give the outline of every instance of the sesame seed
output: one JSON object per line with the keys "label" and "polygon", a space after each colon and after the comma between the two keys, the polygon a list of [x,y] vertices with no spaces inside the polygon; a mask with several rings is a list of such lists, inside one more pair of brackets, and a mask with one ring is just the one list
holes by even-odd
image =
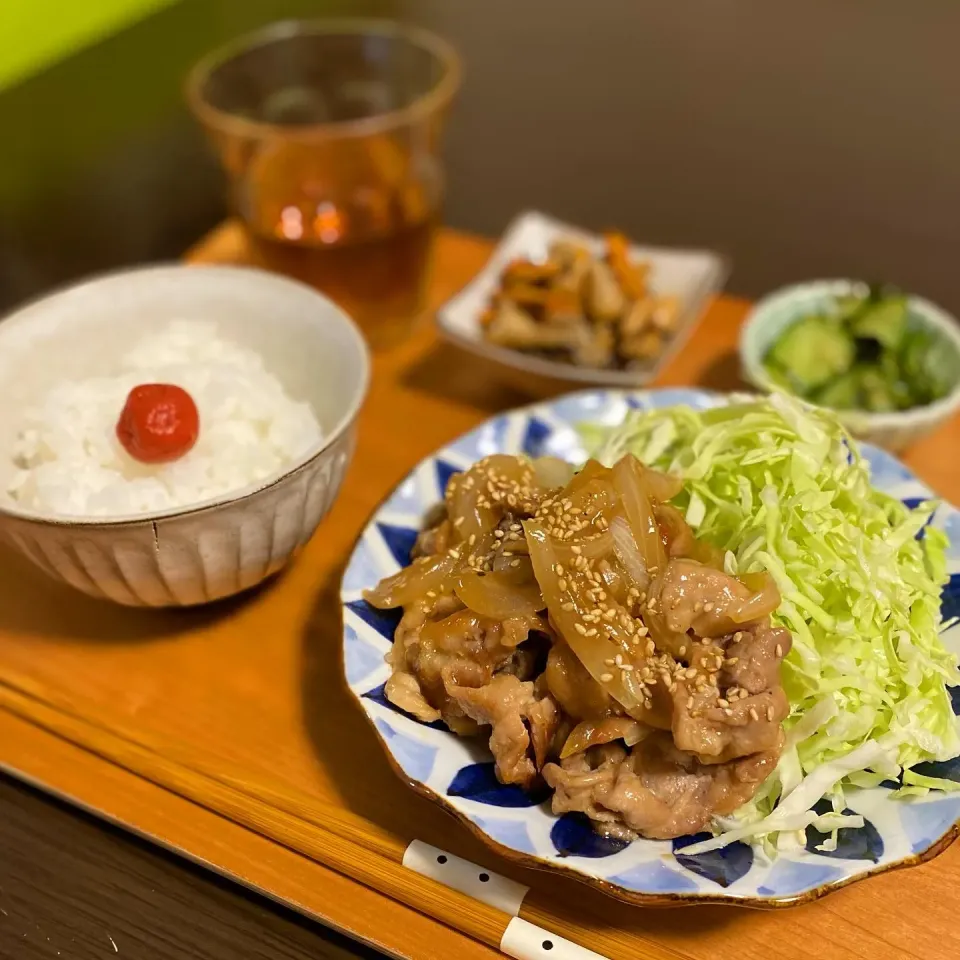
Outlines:
{"label": "sesame seed", "polygon": [[619,668],[622,671],[626,673],[633,672],[635,666],[627,664],[621,664]]}
{"label": "sesame seed", "polygon": [[521,562],[519,559],[515,559],[511,561],[510,566],[514,568],[520,566]]}
{"label": "sesame seed", "polygon": [[692,695],[687,697],[686,706],[687,710],[692,710],[694,703],[694,699]]}
{"label": "sesame seed", "polygon": [[749,714],[750,718],[754,721],[758,721],[759,717],[757,711],[753,706],[749,710]]}
{"label": "sesame seed", "polygon": [[459,559],[460,555],[459,551],[455,549],[448,550],[448,554],[451,558],[455,559]]}
{"label": "sesame seed", "polygon": [[653,611],[656,605],[656,598],[652,597],[647,604],[647,609]]}
{"label": "sesame seed", "polygon": [[591,628],[586,631],[586,636],[591,637],[596,636],[598,632],[595,628]]}
{"label": "sesame seed", "polygon": [[729,717],[733,715],[733,710],[728,707],[723,710],[724,714]]}
{"label": "sesame seed", "polygon": [[682,645],[678,651],[678,655],[683,658],[686,654],[687,649],[685,645]]}
{"label": "sesame seed", "polygon": [[555,566],[555,571],[561,578],[564,574],[564,569],[561,563],[557,563]]}
{"label": "sesame seed", "polygon": [[729,702],[723,698],[718,698],[717,702],[719,707],[726,708],[729,706]]}
{"label": "sesame seed", "polygon": [[710,613],[714,609],[714,605],[711,601],[703,604],[703,612]]}
{"label": "sesame seed", "polygon": [[572,553],[577,556],[581,555],[582,551],[581,547],[578,545],[572,545],[571,548]]}
{"label": "sesame seed", "polygon": [[572,611],[575,609],[575,605],[571,602],[566,602],[561,605],[561,609],[565,611]]}
{"label": "sesame seed", "polygon": [[685,669],[685,674],[688,679],[693,679],[697,677],[697,670],[692,667]]}
{"label": "sesame seed", "polygon": [[775,649],[775,653],[778,658],[782,658],[783,654],[783,649],[781,644],[777,644]]}
{"label": "sesame seed", "polygon": [[505,532],[500,529],[494,530],[494,535],[497,539],[501,539],[505,536]]}
{"label": "sesame seed", "polygon": [[736,664],[740,659],[737,657],[730,657],[724,661],[727,666],[731,666]]}
{"label": "sesame seed", "polygon": [[609,682],[613,680],[613,675],[610,673],[604,673],[600,675],[600,680],[603,682]]}
{"label": "sesame seed", "polygon": [[573,625],[575,629],[580,635],[587,636],[587,630],[585,626],[581,623],[578,622]]}
{"label": "sesame seed", "polygon": [[437,596],[436,592],[432,590],[428,590],[425,595],[429,598],[436,598]]}
{"label": "sesame seed", "polygon": [[703,608],[703,603],[699,600],[694,603],[694,612],[699,613]]}
{"label": "sesame seed", "polygon": [[773,705],[768,705],[766,712],[767,720],[771,722],[774,720],[775,715],[775,711]]}
{"label": "sesame seed", "polygon": [[[616,661],[611,658],[609,658],[604,660],[604,664],[607,666],[612,666],[616,665]],[[619,654],[618,657],[619,659]]]}
{"label": "sesame seed", "polygon": [[459,527],[463,523],[465,518],[462,516],[456,518],[453,522],[453,527]]}
{"label": "sesame seed", "polygon": [[561,577],[558,581],[558,587],[561,591],[565,591],[568,585],[566,580]]}

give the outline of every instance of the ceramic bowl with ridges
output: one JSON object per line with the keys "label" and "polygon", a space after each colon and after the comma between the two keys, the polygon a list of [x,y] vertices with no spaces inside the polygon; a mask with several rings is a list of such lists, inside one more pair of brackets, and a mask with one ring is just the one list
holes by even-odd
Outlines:
{"label": "ceramic bowl with ridges", "polygon": [[[183,606],[210,602],[249,589],[281,569],[309,539],[337,496],[353,452],[357,417],[369,380],[369,361],[364,341],[350,319],[329,300],[304,285],[259,271],[239,268],[174,266],[142,269],[97,278],[38,301],[10,315],[0,326],[0,385],[11,402],[0,414],[0,444],[9,451],[19,426],[17,411],[59,379],[110,372],[110,364],[139,338],[173,319],[214,320],[221,336],[257,350],[291,396],[310,403],[323,430],[323,439],[275,475],[211,500],[153,514],[83,518],[41,515],[0,494],[0,534],[45,573],[90,595],[133,606]],[[0,463],[0,484],[3,488],[13,464]]]}

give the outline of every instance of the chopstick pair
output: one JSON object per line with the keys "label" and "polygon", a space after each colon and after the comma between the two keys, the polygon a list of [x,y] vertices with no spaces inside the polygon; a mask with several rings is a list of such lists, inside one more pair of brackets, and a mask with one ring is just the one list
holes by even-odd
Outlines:
{"label": "chopstick pair", "polygon": [[[519,960],[603,960],[603,956],[555,933],[550,926],[581,939],[584,932],[572,923],[557,920],[525,886],[415,839],[408,844],[360,817],[308,796],[214,770],[191,750],[163,744],[166,753],[111,723],[89,718],[93,703],[76,704],[41,689],[25,678],[0,678],[0,707],[73,744],[232,821],[312,859],[447,926]],[[596,947],[639,960],[683,960],[683,955],[663,946],[596,929]],[[421,876],[418,883],[410,883],[411,869]]]}

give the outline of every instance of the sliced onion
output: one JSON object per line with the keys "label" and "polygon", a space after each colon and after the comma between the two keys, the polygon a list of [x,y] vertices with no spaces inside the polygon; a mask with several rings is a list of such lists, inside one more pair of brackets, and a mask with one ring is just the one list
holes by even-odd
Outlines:
{"label": "sliced onion", "polygon": [[603,479],[609,476],[610,470],[595,460],[591,459],[575,474],[565,492],[567,496],[570,496],[591,481],[599,479]]}
{"label": "sliced onion", "polygon": [[533,468],[538,483],[542,488],[551,489],[565,487],[569,484],[574,475],[574,467],[568,462],[558,458],[546,456],[537,458],[533,462]]}
{"label": "sliced onion", "polygon": [[641,465],[644,484],[649,494],[653,499],[662,503],[671,499],[681,492],[683,485],[682,479],[673,475],[660,472],[649,467]]}
{"label": "sliced onion", "polygon": [[470,610],[460,610],[440,620],[428,620],[423,627],[420,634],[421,639],[439,649],[459,653],[463,652],[465,638],[480,635],[485,630],[494,626],[494,622]]}
{"label": "sliced onion", "polygon": [[623,517],[616,516],[610,524],[610,532],[616,554],[631,580],[642,590],[646,590],[650,579],[645,562],[638,549],[629,525]]}
{"label": "sliced onion", "polygon": [[654,506],[654,514],[662,532],[666,536],[668,553],[670,557],[693,557],[697,546],[697,542],[693,532],[680,511],[670,504],[659,503]]}
{"label": "sliced onion", "polygon": [[[597,536],[592,536],[582,540],[568,541],[555,541],[553,545],[558,558],[564,563],[571,561],[573,557],[579,554],[589,560],[600,559],[609,555],[614,549],[614,541],[610,532],[605,532]],[[574,552],[573,546],[579,548]]]}
{"label": "sliced onion", "polygon": [[484,616],[497,620],[534,615],[546,606],[535,581],[524,584],[512,583],[504,574],[493,572],[482,575],[472,570],[460,573],[455,589],[456,596],[470,609]]}
{"label": "sliced onion", "polygon": [[632,746],[644,739],[650,732],[650,728],[629,717],[613,717],[594,721],[582,721],[568,735],[560,754],[561,759],[583,752],[592,746],[602,745],[622,738],[628,746]]}
{"label": "sliced onion", "polygon": [[535,581],[532,567],[525,541],[522,555],[515,555],[513,550],[509,556],[498,554],[493,560],[493,570],[502,575],[507,582],[521,584]]}
{"label": "sliced onion", "polygon": [[[552,542],[542,522],[535,520],[525,520],[524,527],[535,574],[548,608],[550,619],[570,648],[596,682],[632,715],[644,716],[644,693],[638,684],[640,670],[624,671],[611,668],[608,663],[620,655],[623,661],[635,667],[644,663],[637,655],[641,648],[633,646],[619,622],[606,623],[603,631],[583,621],[582,614],[595,608],[582,594],[579,578],[570,571],[563,579],[564,586],[559,585],[561,578],[556,571],[557,560]],[[578,624],[582,630],[595,631],[590,637],[576,628]]]}
{"label": "sliced onion", "polygon": [[503,509],[495,505],[480,505],[490,503],[485,495],[490,473],[496,473],[525,486],[534,485],[535,476],[529,463],[517,457],[503,454],[496,454],[479,461],[464,473],[451,478],[448,484],[445,497],[451,522],[455,521],[454,530],[458,539],[469,542],[471,534],[478,540],[493,531],[503,514]]}
{"label": "sliced onion", "polygon": [[405,606],[423,598],[428,591],[437,592],[442,583],[456,570],[457,560],[447,554],[415,560],[412,564],[380,582],[375,589],[363,592],[365,599],[375,607],[383,609]]}
{"label": "sliced onion", "polygon": [[744,624],[772,614],[780,606],[781,596],[776,584],[768,573],[743,574],[739,579],[744,585],[753,591],[751,596],[741,601],[738,605],[734,605],[727,608],[727,614],[735,624]]}
{"label": "sliced onion", "polygon": [[578,658],[562,639],[556,639],[550,648],[543,677],[549,692],[571,720],[568,729],[573,727],[577,721],[589,718],[596,719],[619,713],[619,709],[609,695],[591,676]]}
{"label": "sliced onion", "polygon": [[648,572],[653,570],[662,571],[666,563],[666,552],[663,545],[650,498],[642,486],[641,475],[642,467],[634,457],[626,455],[614,466],[613,471],[616,489],[622,503],[635,540]]}
{"label": "sliced onion", "polygon": [[616,506],[617,496],[612,485],[606,480],[594,479],[574,490],[564,491],[563,499],[569,501],[569,509],[581,510],[582,518],[593,521],[599,514],[611,511]]}

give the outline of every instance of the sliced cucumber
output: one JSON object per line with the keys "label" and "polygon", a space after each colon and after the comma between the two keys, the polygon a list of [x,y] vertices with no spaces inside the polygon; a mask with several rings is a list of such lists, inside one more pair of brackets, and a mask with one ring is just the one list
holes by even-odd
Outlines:
{"label": "sliced cucumber", "polygon": [[814,390],[850,368],[855,354],[855,346],[851,337],[840,325],[830,318],[822,316],[810,316],[797,321],[785,331],[771,349],[767,359],[778,365],[804,394]]}

